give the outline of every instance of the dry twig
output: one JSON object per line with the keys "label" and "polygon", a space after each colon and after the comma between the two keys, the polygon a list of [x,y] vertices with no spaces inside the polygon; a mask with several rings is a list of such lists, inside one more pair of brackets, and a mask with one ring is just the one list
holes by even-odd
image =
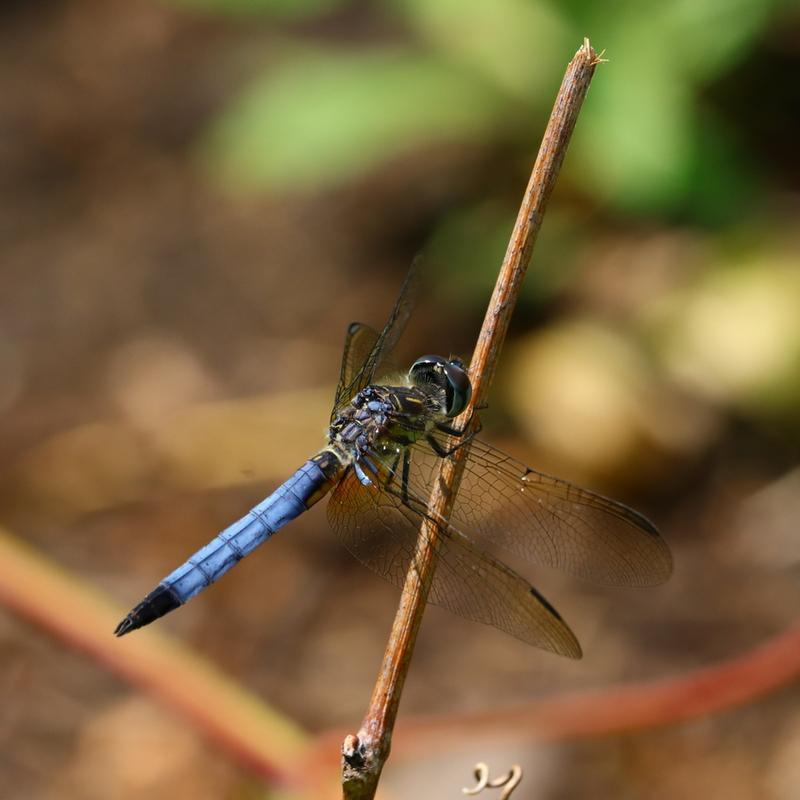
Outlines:
{"label": "dry twig", "polygon": [[[579,112],[599,58],[586,39],[568,66],[553,108],[475,349],[470,367],[473,394],[471,404],[456,424],[467,426],[473,423],[472,410],[485,405],[499,352],[502,346],[549,198],[552,192]],[[408,572],[390,637],[368,710],[358,734],[346,736],[343,747],[343,788],[345,800],[368,800],[374,796],[383,766],[389,754],[392,734],[401,695],[435,568],[438,527],[428,518],[422,525],[414,560]],[[456,495],[468,448],[461,446],[451,458],[443,461],[429,504],[431,519],[447,519]]]}

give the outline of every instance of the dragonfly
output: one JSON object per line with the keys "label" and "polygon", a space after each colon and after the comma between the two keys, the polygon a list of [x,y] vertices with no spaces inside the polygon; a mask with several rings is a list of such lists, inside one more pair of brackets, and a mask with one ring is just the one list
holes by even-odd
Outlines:
{"label": "dragonfly", "polygon": [[[352,323],[347,329],[341,367],[325,446],[262,502],[216,536],[158,584],[115,628],[118,637],[151,623],[203,591],[284,526],[329,494],[327,518],[337,537],[359,561],[398,587],[413,566],[423,520],[433,520],[438,534],[431,541],[437,557],[427,601],[470,620],[491,625],[531,645],[566,657],[581,658],[581,648],[575,635],[551,603],[524,578],[494,554],[498,548],[523,559],[602,584],[637,587],[660,584],[673,570],[670,550],[654,525],[645,516],[618,502],[531,468],[453,424],[471,402],[471,384],[463,361],[429,354],[416,359],[404,376],[384,382],[373,382],[386,366],[412,312],[419,285],[419,272],[412,267],[381,333],[362,323]],[[427,503],[437,481],[441,463],[461,447],[468,448],[462,480],[448,519],[434,516]]]}

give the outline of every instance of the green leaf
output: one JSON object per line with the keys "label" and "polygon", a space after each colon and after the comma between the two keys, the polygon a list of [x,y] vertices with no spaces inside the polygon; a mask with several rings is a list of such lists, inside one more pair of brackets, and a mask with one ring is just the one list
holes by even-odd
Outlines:
{"label": "green leaf", "polygon": [[532,2],[525,0],[393,0],[394,5],[411,25],[435,48],[457,62],[467,66],[508,94],[524,100],[541,100],[556,89],[566,62],[581,41],[580,36],[573,39],[561,16],[546,2]]}
{"label": "green leaf", "polygon": [[274,189],[317,188],[346,181],[425,144],[462,142],[490,137],[507,112],[496,92],[456,67],[425,55],[392,50],[371,50],[355,52],[320,51],[295,54],[282,65],[254,81],[231,106],[209,135],[204,151],[210,167],[236,186],[268,186]]}
{"label": "green leaf", "polygon": [[[708,189],[710,183],[732,190],[746,186],[745,168],[732,156],[733,149],[721,123],[708,131],[697,100],[700,82],[709,81],[743,55],[764,24],[772,2],[745,0],[675,0],[669,3],[645,4],[632,0],[618,0],[602,4],[571,3],[564,11],[571,17],[575,30],[590,30],[594,45],[607,48],[608,62],[594,81],[565,166],[572,180],[582,182],[589,192],[626,211],[642,214],[690,212],[702,220],[715,221],[731,215],[733,197]],[[698,187],[698,178],[707,183]]]}
{"label": "green leaf", "polygon": [[675,64],[676,69],[698,80],[709,80],[713,78],[744,54],[749,43],[765,25],[772,3],[764,0],[672,0],[660,7],[655,27],[660,33]]}
{"label": "green leaf", "polygon": [[673,0],[656,3],[643,3],[639,0],[609,0],[603,3],[573,0],[559,4],[559,10],[571,21],[574,36],[589,34],[595,46],[606,48],[613,62],[619,61],[620,55],[630,47],[643,50],[656,60],[667,63],[676,76],[690,76],[695,81],[712,79],[745,53],[750,43],[769,22],[769,14],[776,4],[775,0]]}
{"label": "green leaf", "polygon": [[239,16],[260,15],[267,17],[290,19],[300,19],[314,16],[342,5],[344,0],[161,0],[172,5],[210,13]]}
{"label": "green leaf", "polygon": [[693,135],[691,97],[685,82],[676,79],[669,65],[650,52],[645,44],[628,40],[628,47],[623,50],[621,46],[613,51],[613,59],[595,80],[575,135],[566,165],[572,180],[583,184],[595,195],[616,206],[645,213],[670,207],[679,200],[686,185],[685,176],[691,159]]}
{"label": "green leaf", "polygon": [[681,210],[684,216],[694,219],[710,227],[719,227],[741,218],[752,211],[752,207],[762,190],[753,164],[748,153],[734,138],[731,131],[710,113],[697,114],[692,157],[687,170]]}

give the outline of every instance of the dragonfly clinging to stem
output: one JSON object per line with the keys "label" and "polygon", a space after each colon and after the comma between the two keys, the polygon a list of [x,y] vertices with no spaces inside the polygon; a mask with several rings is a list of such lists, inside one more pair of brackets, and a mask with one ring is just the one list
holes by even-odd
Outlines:
{"label": "dragonfly clinging to stem", "polygon": [[579,641],[555,609],[528,581],[488,551],[487,546],[497,546],[528,560],[604,584],[632,586],[656,585],[669,577],[672,567],[671,552],[653,524],[641,514],[615,501],[534,470],[453,425],[471,401],[471,385],[463,362],[430,354],[415,360],[402,382],[374,383],[409,320],[420,278],[413,266],[382,332],[355,322],[347,330],[340,375],[325,446],[261,503],[214,538],[169,575],[122,620],[114,631],[119,637],[148,624],[180,606],[214,582],[266,540],[329,493],[328,520],[336,535],[358,560],[394,584],[401,587],[414,557],[422,521],[431,514],[427,505],[442,460],[466,444],[469,448],[460,487],[448,520],[435,519],[439,532],[436,543],[437,563],[427,600],[471,620],[491,625],[530,644],[572,658],[581,656]]}

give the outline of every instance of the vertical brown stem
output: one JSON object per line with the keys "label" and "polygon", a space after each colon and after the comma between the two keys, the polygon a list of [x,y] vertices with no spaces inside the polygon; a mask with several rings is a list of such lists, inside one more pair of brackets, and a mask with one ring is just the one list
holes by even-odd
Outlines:
{"label": "vertical brown stem", "polygon": [[[470,368],[473,391],[472,401],[459,422],[471,425],[471,410],[485,404],[496,363],[534,246],[548,200],[554,187],[576,120],[599,58],[585,39],[583,44],[569,64],[553,108],[474,352]],[[438,526],[426,518],[421,528],[414,560],[407,575],[399,606],[367,713],[358,734],[346,737],[343,747],[343,791],[346,800],[368,800],[374,796],[383,766],[389,754],[392,734],[402,691],[436,564]],[[457,491],[469,447],[462,447],[450,458],[443,460],[429,504],[432,519],[448,519]]]}

